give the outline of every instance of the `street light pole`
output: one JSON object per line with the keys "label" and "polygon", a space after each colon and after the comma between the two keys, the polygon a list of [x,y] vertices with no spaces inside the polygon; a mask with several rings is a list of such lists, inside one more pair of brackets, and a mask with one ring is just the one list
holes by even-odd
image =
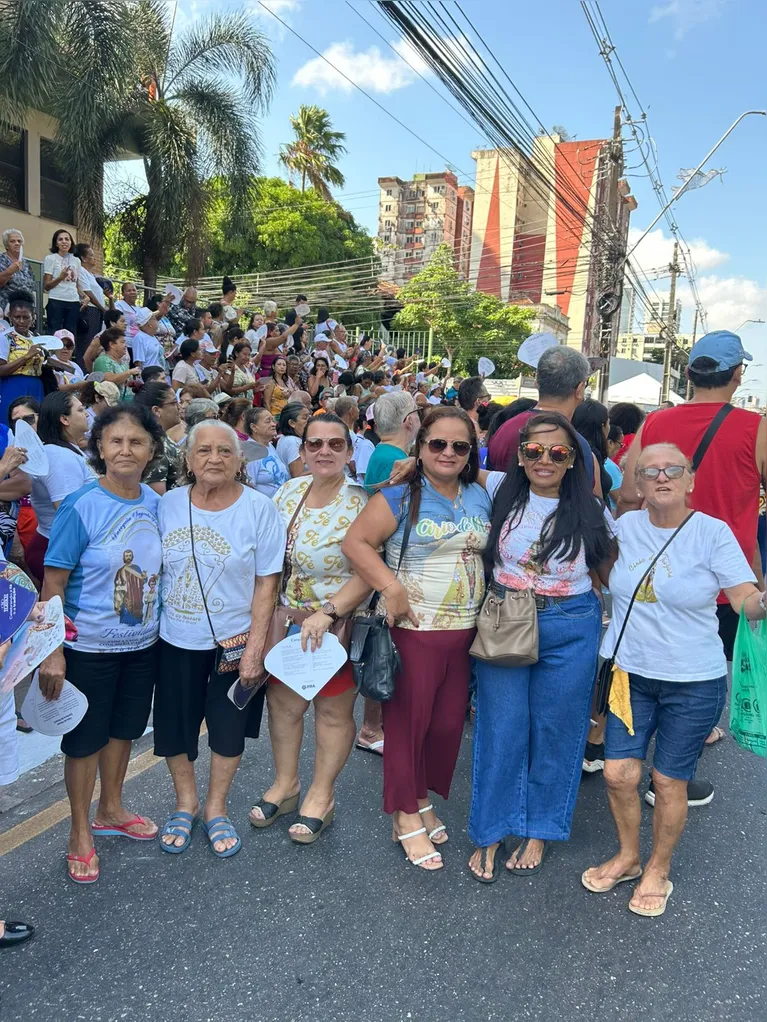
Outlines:
{"label": "street light pole", "polygon": [[713,147],[689,176],[687,180],[665,206],[626,255],[626,262],[642,241],[654,227],[666,212],[686,191],[695,177],[734,129],[746,116],[753,115],[767,116],[767,110],[751,110],[743,112]]}

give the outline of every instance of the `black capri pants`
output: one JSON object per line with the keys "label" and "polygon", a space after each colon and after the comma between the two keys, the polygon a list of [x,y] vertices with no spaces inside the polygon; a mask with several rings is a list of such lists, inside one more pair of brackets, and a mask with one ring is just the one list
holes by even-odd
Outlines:
{"label": "black capri pants", "polygon": [[204,718],[208,728],[208,745],[212,752],[228,758],[242,756],[246,738],[258,738],[263,711],[266,686],[262,686],[244,710],[238,711],[226,694],[237,679],[237,672],[216,673],[214,669],[216,650],[188,650],[179,648],[159,639],[159,660],[154,707],[155,755],[165,758],[185,754],[191,762],[197,759],[201,724]]}
{"label": "black capri pants", "polygon": [[156,673],[158,645],[154,643],[145,649],[118,653],[80,651],[75,648],[64,647],[67,680],[87,696],[89,705],[83,720],[70,732],[62,737],[61,752],[73,758],[84,758],[99,752],[111,739],[134,740],[142,736],[147,726],[152,703],[152,695]]}

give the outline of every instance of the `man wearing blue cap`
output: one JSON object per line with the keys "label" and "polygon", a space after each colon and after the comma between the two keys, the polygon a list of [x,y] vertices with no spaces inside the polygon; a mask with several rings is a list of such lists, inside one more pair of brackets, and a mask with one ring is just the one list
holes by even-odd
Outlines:
{"label": "man wearing blue cap", "polygon": [[[708,333],[696,343],[690,353],[687,375],[695,390],[691,401],[673,408],[654,412],[645,420],[628,452],[618,504],[619,514],[640,507],[635,482],[635,468],[643,448],[657,443],[674,443],[696,466],[695,485],[689,501],[693,508],[724,521],[730,526],[758,579],[762,579],[761,563],[757,550],[757,531],[760,485],[767,472],[767,419],[746,410],[734,408],[731,403],[735,391],[741,385],[746,365],[753,357],[743,347],[739,335],[724,330]],[[720,595],[717,610],[720,634],[727,657],[731,661],[738,619],[724,597]],[[689,805],[706,805],[713,797],[713,785],[695,780],[688,787]],[[715,729],[709,741],[716,741],[723,733]],[[652,805],[655,796],[650,791],[647,796]]]}

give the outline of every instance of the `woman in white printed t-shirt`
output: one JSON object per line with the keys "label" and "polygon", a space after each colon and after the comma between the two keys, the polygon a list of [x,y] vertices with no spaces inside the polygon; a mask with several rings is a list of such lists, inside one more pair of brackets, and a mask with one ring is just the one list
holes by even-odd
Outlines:
{"label": "woman in white printed t-shirt", "polygon": [[[723,589],[734,611],[754,620],[765,618],[764,597],[756,587],[754,574],[728,524],[687,507],[695,482],[689,461],[674,444],[656,444],[644,448],[636,466],[635,484],[646,508],[624,514],[615,522],[620,554],[608,577],[614,612],[600,652],[606,657],[614,656],[621,673],[614,675],[605,738],[605,782],[620,841],[619,852],[603,864],[586,870],[581,883],[595,894],[612,890],[617,884],[642,877],[627,907],[636,914],[655,917],[664,913],[673,888],[669,875],[672,855],[685,827],[687,811],[687,782],[692,779],[706,739],[725,706],[727,684],[727,666],[716,615],[716,596]],[[637,790],[650,740],[655,735],[652,790],[646,797],[654,806],[653,849],[643,871],[640,855],[640,802]],[[636,595],[616,654],[616,646],[634,591]],[[652,561],[670,539],[669,545],[653,566]]]}
{"label": "woman in white printed t-shirt", "polygon": [[77,395],[71,391],[57,391],[46,396],[42,403],[38,421],[38,436],[44,445],[49,465],[48,474],[32,479],[31,502],[37,518],[37,531],[26,551],[26,560],[29,568],[39,581],[43,579],[44,562],[56,510],[64,498],[95,478],[93,471],[81,448],[89,425],[87,413]]}
{"label": "woman in white printed t-shirt", "polygon": [[48,301],[46,312],[48,333],[52,334],[63,327],[76,335],[80,306],[80,295],[77,282],[81,264],[80,259],[72,254],[73,238],[68,229],[58,229],[53,236],[50,252],[45,258],[43,268],[43,286],[48,295]]}
{"label": "woman in white printed t-shirt", "polygon": [[[262,686],[242,711],[227,696],[238,677],[245,688],[259,684],[264,677],[263,648],[276,596],[285,547],[285,528],[272,501],[247,485],[239,439],[230,425],[207,419],[192,428],[185,444],[186,473],[190,484],[170,490],[160,501],[159,518],[163,550],[163,572],[161,588],[160,661],[154,703],[155,754],[166,758],[176,792],[176,807],[161,831],[161,850],[175,855],[187,850],[200,806],[195,777],[200,728],[205,718],[211,755],[210,776],[202,819],[211,848],[218,857],[230,857],[240,850],[241,840],[227,812],[228,792],[244,750],[246,737],[258,738],[265,690]],[[220,669],[220,644],[245,645],[237,670]]]}
{"label": "woman in white printed t-shirt", "polygon": [[76,335],[76,357],[78,362],[82,362],[84,354],[94,336],[101,331],[103,324],[103,317],[110,307],[110,303],[93,271],[96,267],[96,258],[92,247],[86,243],[79,243],[74,250],[74,254],[81,262],[78,277],[79,290],[87,304],[81,311],[78,324],[80,328]]}

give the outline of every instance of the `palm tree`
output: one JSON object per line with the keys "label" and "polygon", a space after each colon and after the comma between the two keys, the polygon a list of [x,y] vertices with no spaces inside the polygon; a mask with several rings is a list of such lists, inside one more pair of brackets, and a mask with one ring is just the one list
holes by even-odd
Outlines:
{"label": "palm tree", "polygon": [[[15,120],[25,105],[48,111],[57,118],[59,163],[76,189],[79,227],[99,235],[103,228],[102,163],[139,153],[148,182],[140,250],[145,284],[155,286],[158,272],[173,253],[184,251],[191,280],[204,258],[205,233],[212,192],[207,183],[217,176],[228,180],[232,196],[232,225],[245,213],[253,175],[259,168],[259,134],[254,122],[271,98],[275,78],[273,60],[266,38],[245,13],[218,13],[182,32],[175,32],[164,0],[74,0],[42,10],[30,0],[4,0],[0,8],[0,100]],[[31,74],[26,56],[31,47],[36,71]]]}
{"label": "palm tree", "polygon": [[346,137],[344,133],[332,130],[330,117],[327,111],[317,106],[300,105],[298,114],[289,118],[296,137],[294,141],[281,146],[279,160],[293,174],[300,175],[302,193],[306,188],[307,182],[328,201],[332,198],[328,185],[343,187],[345,180],[344,175],[332,162],[347,152],[343,143]]}

